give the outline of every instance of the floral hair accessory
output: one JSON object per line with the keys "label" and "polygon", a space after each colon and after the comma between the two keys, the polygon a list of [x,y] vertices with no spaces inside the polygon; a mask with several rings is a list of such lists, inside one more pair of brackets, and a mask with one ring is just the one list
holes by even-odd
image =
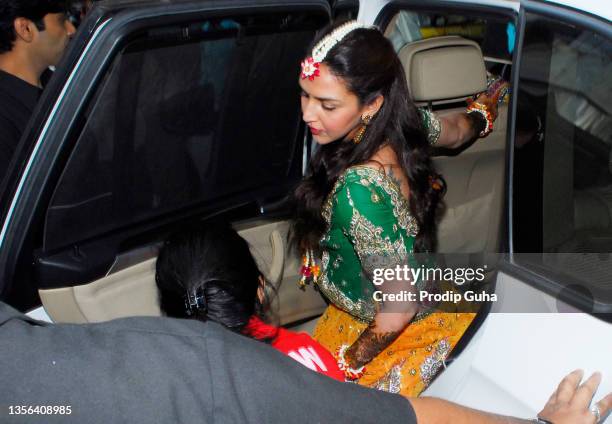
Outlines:
{"label": "floral hair accessory", "polygon": [[301,62],[302,71],[301,76],[302,80],[307,78],[312,81],[317,76],[319,76],[320,72],[319,68],[320,62],[315,62],[313,57],[310,57]]}
{"label": "floral hair accessory", "polygon": [[325,58],[330,50],[353,30],[360,28],[369,28],[371,27],[357,21],[350,21],[337,28],[317,43],[313,49],[311,56],[301,62],[301,66],[302,70],[301,75],[302,80],[307,78],[312,81],[317,76],[319,76],[320,72],[319,68],[320,64]]}
{"label": "floral hair accessory", "polygon": [[311,282],[317,283],[320,272],[320,267],[316,263],[314,258],[314,254],[311,249],[308,249],[303,256],[302,261],[302,266],[300,270],[301,277],[299,281],[299,286],[301,289],[305,289],[305,286]]}

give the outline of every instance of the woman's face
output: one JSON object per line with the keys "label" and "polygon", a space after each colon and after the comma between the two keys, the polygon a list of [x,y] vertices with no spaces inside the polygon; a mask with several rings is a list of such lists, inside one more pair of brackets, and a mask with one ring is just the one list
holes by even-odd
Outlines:
{"label": "woman's face", "polygon": [[301,100],[301,107],[304,121],[310,129],[314,139],[319,144],[324,145],[345,136],[346,140],[352,138],[359,128],[362,116],[368,115],[368,106],[361,106],[357,96],[349,91],[342,79],[332,74],[324,63],[319,66],[320,74],[312,80],[300,78],[299,83],[302,89]]}

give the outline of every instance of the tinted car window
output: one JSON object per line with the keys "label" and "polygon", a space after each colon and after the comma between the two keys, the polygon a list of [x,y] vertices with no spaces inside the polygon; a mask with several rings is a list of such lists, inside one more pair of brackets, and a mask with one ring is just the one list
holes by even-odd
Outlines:
{"label": "tinted car window", "polygon": [[579,295],[607,304],[612,304],[612,214],[612,41],[594,32],[533,15],[528,15],[521,61],[514,156],[513,227],[514,252],[523,253],[515,258],[536,270],[553,276],[554,280],[568,286]]}
{"label": "tinted car window", "polygon": [[46,215],[44,241],[46,249],[62,246],[119,228],[216,200],[238,198],[243,194],[278,185],[300,166],[296,152],[300,129],[298,83],[299,62],[313,34],[312,30],[292,30],[279,34],[276,21],[244,23],[226,19],[181,26],[151,29],[137,36],[123,48],[117,56],[82,120],[82,130],[76,135],[76,145],[54,194]]}

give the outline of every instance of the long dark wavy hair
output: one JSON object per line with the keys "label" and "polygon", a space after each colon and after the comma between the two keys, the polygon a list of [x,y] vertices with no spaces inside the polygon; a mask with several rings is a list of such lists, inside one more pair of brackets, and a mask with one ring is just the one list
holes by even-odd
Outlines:
{"label": "long dark wavy hair", "polygon": [[[442,192],[434,190],[430,179],[437,176],[430,157],[430,147],[418,112],[410,96],[403,67],[392,45],[377,28],[360,28],[352,31],[330,50],[323,62],[331,72],[345,83],[349,91],[356,95],[361,105],[371,104],[380,94],[384,97],[383,105],[373,118],[360,144],[340,139],[319,147],[310,161],[307,175],[294,191],[294,220],[292,228],[292,239],[299,249],[318,249],[320,238],[326,230],[326,223],[322,215],[322,206],[338,178],[348,167],[367,162],[383,145],[389,145],[394,151],[408,179],[410,189],[409,200],[410,211],[419,225],[419,232],[416,238],[415,247],[416,252],[429,252],[435,250],[436,230],[436,211]],[[308,52],[324,37],[339,25],[334,25],[324,30],[315,38]]]}
{"label": "long dark wavy hair", "polygon": [[[226,223],[213,224],[201,224],[183,229],[167,239],[160,250],[156,264],[156,283],[159,290],[161,310],[168,316],[178,318],[193,318],[203,321],[212,320],[240,334],[253,314],[263,318],[268,308],[269,299],[261,303],[257,295],[261,273],[251,253],[247,242],[233,229]],[[200,296],[204,303],[189,315],[185,301],[188,294],[192,296]]]}

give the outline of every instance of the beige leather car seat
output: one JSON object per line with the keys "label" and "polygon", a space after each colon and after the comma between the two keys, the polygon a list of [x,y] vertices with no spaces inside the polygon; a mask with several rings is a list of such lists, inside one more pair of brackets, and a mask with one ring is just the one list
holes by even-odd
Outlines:
{"label": "beige leather car seat", "polygon": [[[438,251],[445,253],[465,253],[498,252],[499,246],[505,164],[506,128],[507,113],[505,105],[500,105],[498,118],[493,132],[484,139],[480,139],[456,156],[439,156],[433,159],[438,170],[444,176],[448,187],[445,199],[446,209],[439,224],[438,239]],[[406,72],[407,81],[414,101],[421,107],[434,107],[439,116],[465,110],[465,108],[444,108],[486,89],[486,70],[482,53],[477,43],[457,36],[446,36],[421,40],[405,45],[398,53]]]}

